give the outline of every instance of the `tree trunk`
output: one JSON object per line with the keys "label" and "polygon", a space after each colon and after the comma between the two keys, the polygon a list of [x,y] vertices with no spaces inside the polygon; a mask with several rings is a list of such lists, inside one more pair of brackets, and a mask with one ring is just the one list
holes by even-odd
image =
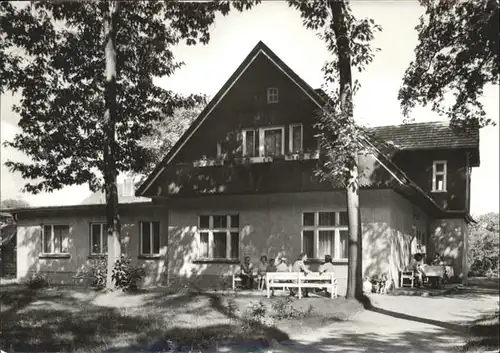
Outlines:
{"label": "tree trunk", "polygon": [[116,110],[116,27],[119,5],[118,1],[111,1],[105,5],[107,8],[105,14],[105,48],[106,70],[105,116],[104,127],[105,132],[104,155],[104,176],[106,200],[106,212],[108,249],[107,276],[106,287],[111,290],[114,286],[111,276],[113,267],[116,260],[120,258],[121,253],[120,238],[120,223],[118,209],[118,199],[116,178],[117,176],[115,158],[116,152],[115,129],[117,113]]}
{"label": "tree trunk", "polygon": [[[357,152],[354,152],[353,159],[355,162],[353,166],[350,166],[349,176],[346,185],[346,198],[349,230],[348,253],[348,274],[346,298],[356,298],[360,299],[362,296],[362,248],[361,243],[362,239],[360,210],[359,205],[358,169],[358,159]],[[340,108],[343,120],[348,124],[354,124],[353,113],[352,78],[351,67],[351,59],[347,25],[345,21],[347,11],[344,1],[336,0],[330,0],[329,5],[332,17],[331,28],[335,35],[338,52],[339,78],[340,90]]]}

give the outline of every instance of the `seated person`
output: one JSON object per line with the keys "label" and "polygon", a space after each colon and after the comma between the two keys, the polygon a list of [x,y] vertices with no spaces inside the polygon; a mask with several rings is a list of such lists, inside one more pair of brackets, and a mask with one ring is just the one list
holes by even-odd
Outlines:
{"label": "seated person", "polygon": [[418,253],[414,255],[414,259],[410,267],[414,272],[417,279],[417,286],[419,287],[423,285],[423,282],[425,277],[424,273],[422,269],[423,262],[423,258],[422,254]]}
{"label": "seated person", "polygon": [[261,255],[260,261],[257,268],[257,272],[260,277],[265,276],[268,264],[267,256],[263,255],[262,257]]}
{"label": "seated person", "polygon": [[363,283],[363,292],[364,294],[368,294],[372,293],[373,288],[373,284],[372,284],[370,279],[369,277],[365,277],[365,279]]}
{"label": "seated person", "polygon": [[[268,265],[266,269],[266,273],[269,272],[278,272],[277,269],[275,265],[275,259],[270,259],[268,263]],[[271,288],[271,295],[274,296],[274,290],[275,289]]]}
{"label": "seated person", "polygon": [[327,273],[335,273],[334,266],[332,262],[332,257],[329,255],[325,255],[325,259],[323,264],[320,266],[318,271],[320,274]]}
{"label": "seated person", "polygon": [[285,257],[279,256],[276,259],[276,272],[289,272],[289,267],[287,263],[287,259]]}
{"label": "seated person", "polygon": [[253,273],[253,266],[251,262],[250,261],[250,256],[245,256],[244,261],[241,265],[241,271],[240,276],[242,280],[242,284],[244,288],[249,289],[253,289],[254,276]]}
{"label": "seated person", "polygon": [[[305,264],[304,262],[307,260],[307,254],[302,252],[294,263],[292,267],[292,272],[301,272],[305,274],[311,273],[311,272]],[[304,288],[304,293],[303,297],[309,297],[309,292],[308,288]],[[292,289],[290,289],[290,296],[295,296],[296,292]]]}
{"label": "seated person", "polygon": [[275,259],[270,259],[267,266],[266,270],[266,274],[268,272],[278,272],[275,263]]}
{"label": "seated person", "polygon": [[444,265],[444,264],[441,257],[439,253],[436,253],[435,256],[436,257],[432,260],[431,265],[435,266]]}
{"label": "seated person", "polygon": [[261,255],[260,261],[257,268],[257,272],[259,283],[260,286],[261,281],[264,281],[268,264],[267,256],[263,255],[262,257]]}
{"label": "seated person", "polygon": [[[335,271],[334,266],[332,262],[332,258],[331,255],[325,255],[325,259],[323,264],[319,267],[318,271],[320,274],[329,273],[333,273],[334,275],[334,282],[336,282],[335,275]],[[327,288],[324,288],[324,290],[328,295],[328,291]],[[322,281],[320,282],[324,282],[326,281]]]}

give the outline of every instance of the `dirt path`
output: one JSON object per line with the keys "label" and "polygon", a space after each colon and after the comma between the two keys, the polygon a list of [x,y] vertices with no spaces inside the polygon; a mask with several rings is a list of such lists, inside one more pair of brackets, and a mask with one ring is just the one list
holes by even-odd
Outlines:
{"label": "dirt path", "polygon": [[467,332],[467,324],[484,314],[493,312],[498,306],[498,292],[479,292],[471,290],[448,296],[436,297],[373,296],[372,301],[376,309],[359,313],[352,321],[336,323],[317,331],[313,334],[292,337],[291,341],[281,343],[290,351],[318,353],[331,352],[395,352],[416,353],[431,352],[435,353],[456,351],[456,348],[464,345]]}

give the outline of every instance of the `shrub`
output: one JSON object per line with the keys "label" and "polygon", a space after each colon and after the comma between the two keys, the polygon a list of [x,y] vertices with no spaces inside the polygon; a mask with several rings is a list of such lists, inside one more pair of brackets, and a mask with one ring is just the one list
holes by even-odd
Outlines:
{"label": "shrub", "polygon": [[90,266],[89,272],[90,286],[96,290],[100,290],[105,288],[106,284],[107,268],[107,258],[103,258],[92,262]]}
{"label": "shrub", "polygon": [[279,320],[301,318],[309,316],[312,314],[313,308],[311,304],[306,311],[301,311],[293,307],[292,302],[294,301],[289,297],[285,297],[287,298],[280,299],[276,301],[272,304],[272,308],[274,311],[274,317]]}
{"label": "shrub", "polygon": [[37,272],[29,276],[26,281],[26,286],[30,289],[38,289],[46,287],[48,287],[50,283],[47,275],[42,273]]}
{"label": "shrub", "polygon": [[263,326],[271,326],[268,321],[266,316],[267,308],[262,300],[257,303],[253,303],[248,306],[244,313],[242,317],[243,329],[245,331],[254,332],[259,330]]}
{"label": "shrub", "polygon": [[227,315],[230,317],[235,317],[238,315],[239,311],[238,305],[237,304],[234,298],[229,298],[227,301],[226,309],[227,311]]}
{"label": "shrub", "polygon": [[121,289],[124,291],[130,291],[137,290],[138,286],[138,282],[145,276],[145,272],[143,268],[139,266],[135,266],[131,264],[131,260],[122,255],[120,259],[116,261],[113,268],[112,277],[114,283],[116,287]]}

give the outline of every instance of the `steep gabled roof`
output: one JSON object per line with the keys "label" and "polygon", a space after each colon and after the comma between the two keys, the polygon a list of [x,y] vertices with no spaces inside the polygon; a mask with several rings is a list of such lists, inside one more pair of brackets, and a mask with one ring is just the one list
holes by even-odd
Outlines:
{"label": "steep gabled roof", "polygon": [[461,131],[450,126],[449,121],[437,121],[435,122],[427,122],[374,127],[369,129],[375,139],[391,147],[392,151],[384,150],[384,153],[390,154],[399,151],[421,150],[444,149],[469,149],[474,151],[471,162],[473,166],[479,166],[480,159],[479,152],[479,129],[469,129]]}
{"label": "steep gabled roof", "polygon": [[266,57],[307,95],[318,107],[322,107],[324,103],[323,96],[320,92],[315,90],[302,79],[260,40],[249,54],[205,108],[172,148],[139,188],[136,193],[137,196],[143,195],[144,193],[152,184],[163,171],[165,167],[178,153],[184,145],[210,114],[258,56],[263,55]]}
{"label": "steep gabled roof", "polygon": [[375,135],[377,137],[388,142],[392,142],[399,150],[423,149],[456,148],[477,148],[479,145],[479,129],[467,131],[459,131],[452,129],[447,121],[439,121],[437,122],[428,122],[396,125],[382,126],[371,128]]}

